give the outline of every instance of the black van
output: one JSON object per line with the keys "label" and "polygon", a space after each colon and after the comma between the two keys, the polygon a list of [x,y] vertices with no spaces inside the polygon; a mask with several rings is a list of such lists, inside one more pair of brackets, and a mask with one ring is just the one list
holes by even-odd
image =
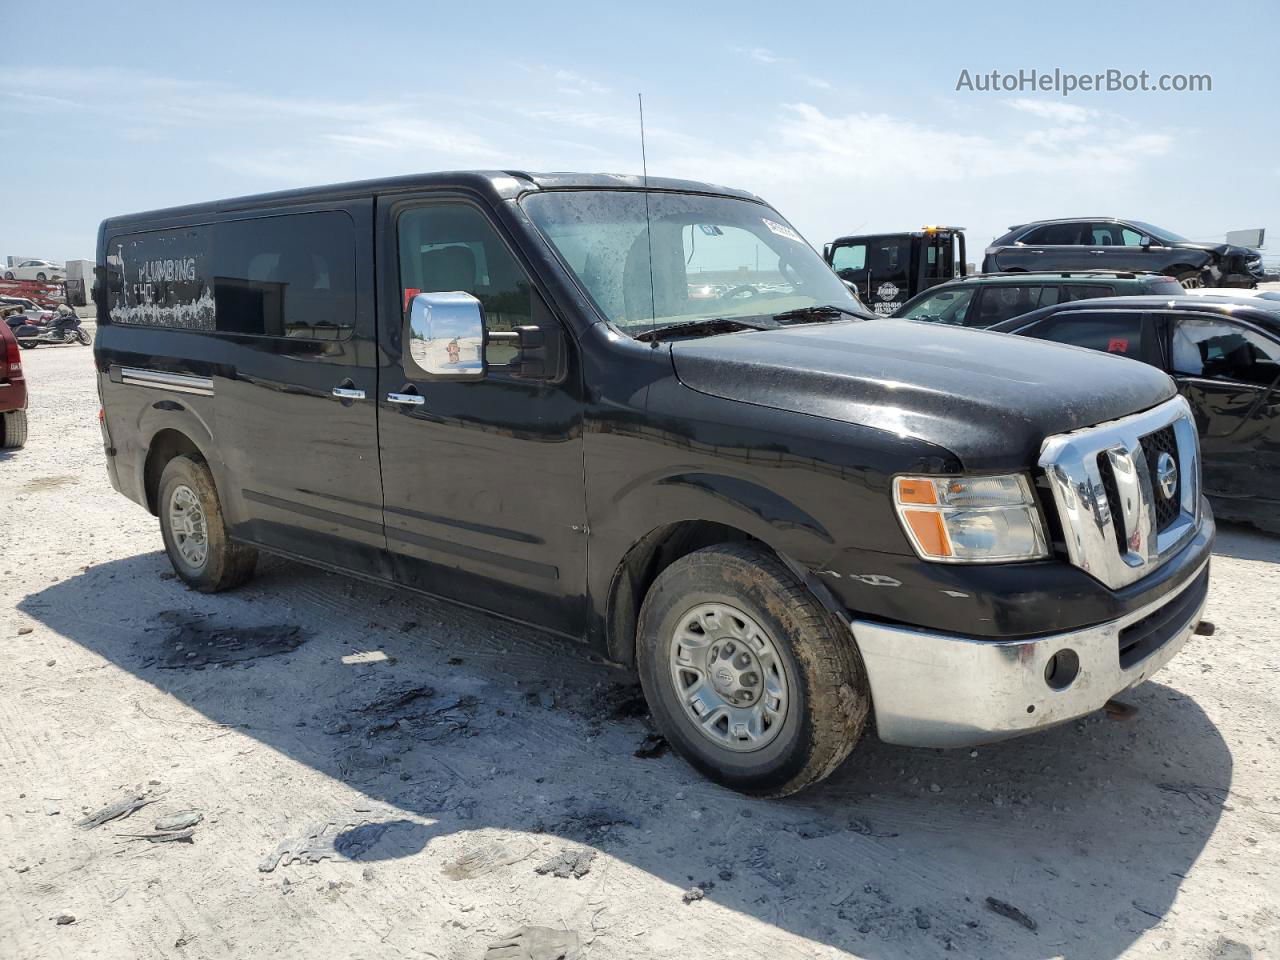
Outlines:
{"label": "black van", "polygon": [[[761,795],[786,795],[830,773],[851,750],[874,711],[879,737],[893,743],[950,747],[1008,737],[1080,716],[1158,670],[1192,634],[1205,599],[1214,520],[1202,499],[1194,422],[1166,374],[1126,359],[1019,338],[891,320],[869,322],[844,284],[781,215],[753,195],[703,184],[622,176],[475,172],[407,177],[236,199],[109,219],[99,229],[96,356],[108,468],[114,487],[156,514],[174,570],[196,590],[223,591],[249,578],[259,549],[441,597],[585,641],[616,661],[636,665],[657,725],[684,757],[719,782]],[[1174,486],[1150,482],[1156,450],[1173,453]]]}

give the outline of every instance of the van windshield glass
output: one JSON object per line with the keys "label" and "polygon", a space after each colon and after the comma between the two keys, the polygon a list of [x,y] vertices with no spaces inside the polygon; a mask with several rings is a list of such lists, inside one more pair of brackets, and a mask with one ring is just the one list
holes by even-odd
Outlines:
{"label": "van windshield glass", "polygon": [[781,318],[781,323],[821,318],[821,311],[806,313],[814,308],[832,308],[861,316],[866,313],[825,262],[777,212],[756,202],[725,197],[642,191],[550,191],[526,196],[522,206],[611,323],[635,336],[652,328],[733,318]]}

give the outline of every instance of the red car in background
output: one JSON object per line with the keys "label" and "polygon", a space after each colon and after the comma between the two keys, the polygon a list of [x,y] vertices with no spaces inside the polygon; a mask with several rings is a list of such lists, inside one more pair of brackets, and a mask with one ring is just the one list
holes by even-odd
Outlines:
{"label": "red car in background", "polygon": [[21,361],[21,353],[16,337],[7,323],[0,322],[0,449],[20,448],[25,444],[27,436],[27,389]]}

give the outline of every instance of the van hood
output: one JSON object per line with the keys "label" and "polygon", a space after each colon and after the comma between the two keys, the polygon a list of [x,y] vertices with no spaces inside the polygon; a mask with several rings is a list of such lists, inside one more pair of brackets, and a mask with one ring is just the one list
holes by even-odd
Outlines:
{"label": "van hood", "polygon": [[672,342],[671,351],[677,377],[688,387],[716,397],[864,425],[935,444],[959,456],[966,470],[1026,469],[1037,462],[1042,441],[1047,436],[1101,423],[1153,407],[1176,394],[1172,379],[1152,366],[1114,355],[1017,336],[906,320],[887,319],[808,325]]}

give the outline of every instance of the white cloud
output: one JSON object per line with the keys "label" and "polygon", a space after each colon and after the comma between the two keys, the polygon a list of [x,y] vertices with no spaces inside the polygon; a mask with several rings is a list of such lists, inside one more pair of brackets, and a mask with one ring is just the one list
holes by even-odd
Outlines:
{"label": "white cloud", "polygon": [[809,75],[803,75],[800,79],[806,84],[814,88],[824,90],[828,90],[832,88],[832,84],[828,81],[820,77]]}
{"label": "white cloud", "polygon": [[758,47],[737,47],[733,48],[735,52],[748,57],[760,63],[770,65],[785,62],[788,58],[782,57],[766,47],[756,46]]}
{"label": "white cloud", "polygon": [[1015,110],[1033,115],[1048,120],[1061,123],[1083,123],[1097,114],[1097,111],[1076,105],[1053,101],[1028,98],[1017,98],[1004,101],[1007,105]]}

